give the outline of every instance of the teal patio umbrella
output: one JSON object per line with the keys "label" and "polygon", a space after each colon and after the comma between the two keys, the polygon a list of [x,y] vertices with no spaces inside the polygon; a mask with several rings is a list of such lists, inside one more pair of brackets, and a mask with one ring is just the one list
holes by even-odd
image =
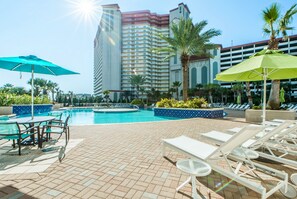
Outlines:
{"label": "teal patio umbrella", "polygon": [[291,55],[285,54],[282,51],[265,49],[253,55],[248,59],[216,75],[216,80],[229,82],[258,81],[263,80],[264,84],[263,87],[264,91],[263,98],[263,123],[265,122],[266,116],[266,80],[286,79],[297,78],[297,57]]}
{"label": "teal patio umbrella", "polygon": [[31,114],[33,120],[34,114],[34,82],[34,73],[44,74],[57,76],[62,75],[66,75],[79,74],[79,73],[66,69],[62,67],[41,59],[33,55],[28,55],[30,56],[9,57],[0,57],[0,68],[13,71],[28,72],[32,73],[31,90],[31,101],[32,99],[31,108]]}

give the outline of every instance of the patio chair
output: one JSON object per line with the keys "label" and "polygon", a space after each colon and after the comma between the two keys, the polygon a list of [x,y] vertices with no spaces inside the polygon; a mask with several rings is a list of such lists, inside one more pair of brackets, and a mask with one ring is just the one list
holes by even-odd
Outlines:
{"label": "patio chair", "polygon": [[35,126],[22,130],[17,122],[1,122],[0,125],[0,140],[12,140],[13,142],[13,147],[14,149],[16,144],[15,141],[17,141],[18,147],[18,154],[21,155],[21,142],[26,139],[32,136],[34,137],[35,134],[39,134],[39,126]]}
{"label": "patio chair", "polygon": [[[258,151],[257,152],[260,156],[280,163],[289,165],[297,168],[297,161],[291,160],[284,157],[289,154],[297,156],[297,152],[288,148],[294,146],[293,144],[281,142],[283,136],[286,136],[293,132],[297,132],[297,126],[294,121],[285,121],[287,122],[280,123],[280,125],[267,132],[262,132],[255,136],[255,138],[252,138],[243,143],[242,146],[247,149],[257,150],[258,149],[264,149],[268,152],[266,153]],[[216,144],[221,144],[229,141],[233,137],[230,134],[217,131],[211,131],[211,132],[200,134],[204,137],[211,140],[216,142]],[[278,155],[273,152],[275,150],[282,154]]]}
{"label": "patio chair", "polygon": [[[263,130],[263,126],[247,126],[238,133],[234,135],[226,142],[219,146],[219,147],[202,142],[185,136],[181,136],[176,138],[168,139],[163,139],[163,156],[165,156],[165,151],[166,147],[173,149],[195,159],[199,159],[207,162],[211,166],[213,170],[251,189],[260,194],[262,199],[266,198],[270,196],[279,189],[284,188],[285,192],[287,191],[288,179],[288,174],[284,172],[256,163],[250,161],[246,154],[245,155],[247,158],[244,160],[239,160],[253,167],[248,172],[253,172],[255,169],[272,174],[272,173],[279,178],[278,184],[268,191],[265,187],[260,184],[250,180],[251,175],[246,178],[244,177],[247,173],[247,172],[239,173],[237,168],[233,169],[229,160],[228,157],[234,149],[241,146],[245,141],[253,137],[258,133]],[[229,169],[226,169],[220,166],[219,167],[221,159],[227,163]]]}
{"label": "patio chair", "polygon": [[64,122],[62,120],[62,118],[61,120],[63,113],[64,112],[58,111],[53,111],[55,112],[50,112],[49,111],[48,116],[52,116],[56,118],[55,119],[50,121],[50,124],[54,124],[53,125],[55,124],[59,125]]}
{"label": "patio chair", "polygon": [[68,123],[69,121],[70,115],[68,115],[65,121],[66,122],[61,122],[60,125],[54,124],[48,124],[43,126],[42,133],[42,137],[43,139],[44,135],[46,136],[46,140],[47,142],[50,138],[51,140],[51,134],[56,134],[60,136],[56,139],[59,140],[62,135],[65,134],[65,141],[66,145],[67,145],[70,138],[70,131]]}

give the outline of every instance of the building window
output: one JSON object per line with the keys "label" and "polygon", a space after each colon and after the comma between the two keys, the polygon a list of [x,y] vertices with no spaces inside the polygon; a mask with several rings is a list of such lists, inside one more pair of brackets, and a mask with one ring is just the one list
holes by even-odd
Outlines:
{"label": "building window", "polygon": [[214,49],[213,51],[213,55],[216,56],[217,56],[217,49]]}
{"label": "building window", "polygon": [[[213,79],[215,79],[216,75],[217,73],[218,75],[218,64],[219,63],[215,62],[213,64]],[[214,85],[215,84],[218,84],[218,81],[217,80],[213,80]]]}
{"label": "building window", "polygon": [[174,57],[174,64],[177,64],[177,54],[175,54]]}
{"label": "building window", "polygon": [[195,88],[195,87],[197,83],[197,69],[196,68],[192,68],[191,71],[191,88]]}
{"label": "building window", "polygon": [[179,7],[179,13],[181,13],[181,7]]}
{"label": "building window", "polygon": [[201,83],[204,85],[208,84],[207,83],[207,67],[205,66],[203,66],[201,72]]}

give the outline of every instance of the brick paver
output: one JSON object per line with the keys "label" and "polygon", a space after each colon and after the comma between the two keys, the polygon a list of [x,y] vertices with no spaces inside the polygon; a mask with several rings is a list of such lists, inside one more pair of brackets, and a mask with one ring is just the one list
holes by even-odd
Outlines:
{"label": "brick paver", "polygon": [[[71,126],[71,139],[85,139],[68,153],[62,163],[57,161],[49,167],[46,171],[41,173],[21,174],[5,179],[5,177],[0,179],[0,197],[29,198],[145,198],[153,199],[172,198],[190,198],[191,194],[191,185],[187,185],[178,192],[175,191],[176,187],[181,183],[186,180],[188,176],[177,169],[175,164],[178,159],[186,157],[174,151],[168,151],[167,158],[162,157],[161,139],[168,138],[184,135],[197,139],[201,139],[200,134],[212,130],[216,130],[223,131],[229,128],[238,127],[245,125],[244,123],[221,120],[195,119],[186,120],[146,123],[99,125]],[[209,176],[198,178],[199,182],[196,190],[208,198],[216,199],[227,198],[259,198],[260,195],[240,185],[217,173],[212,172]],[[283,170],[293,174],[294,170],[278,165],[272,165]],[[284,198],[279,192],[270,197],[273,198]]]}

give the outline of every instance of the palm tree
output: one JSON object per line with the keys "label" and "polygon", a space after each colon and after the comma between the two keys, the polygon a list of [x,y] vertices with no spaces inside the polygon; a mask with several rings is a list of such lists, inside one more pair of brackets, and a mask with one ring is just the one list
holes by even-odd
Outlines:
{"label": "palm tree", "polygon": [[139,93],[138,95],[140,87],[140,86],[144,84],[146,79],[144,76],[140,75],[133,75],[131,76],[130,77],[130,82],[133,87],[136,87],[136,98],[139,98]]}
{"label": "palm tree", "polygon": [[212,94],[217,91],[220,87],[218,84],[208,84],[206,85],[205,86],[205,90],[209,91],[208,92],[209,98],[209,102],[211,105],[212,107],[213,103],[213,98]]}
{"label": "palm tree", "polygon": [[168,57],[174,56],[175,55],[180,54],[180,60],[182,65],[183,81],[182,83],[183,87],[183,100],[187,100],[188,96],[188,86],[189,72],[188,70],[191,56],[197,56],[201,57],[202,56],[208,57],[212,56],[208,52],[208,50],[213,49],[217,46],[214,44],[210,43],[210,39],[221,34],[219,30],[211,29],[204,32],[200,32],[207,26],[208,22],[204,20],[196,24],[193,24],[192,19],[180,19],[179,23],[173,23],[171,27],[172,32],[174,37],[169,37],[164,35],[160,35],[161,39],[165,40],[169,45],[167,48],[161,48],[156,50],[160,52],[162,51],[170,53]]}
{"label": "palm tree", "polygon": [[[139,91],[143,97],[144,93],[145,95],[145,88],[144,87],[140,87],[139,90]],[[143,98],[140,100],[143,101]]]}
{"label": "palm tree", "polygon": [[179,99],[179,92],[178,92],[180,85],[181,87],[181,82],[177,81],[176,81],[174,82],[173,82],[172,86],[175,90],[177,98],[178,101]]}
{"label": "palm tree", "polygon": [[73,106],[73,105],[74,92],[73,91],[69,91],[68,94],[70,98],[71,106]]}
{"label": "palm tree", "polygon": [[[46,90],[46,85],[47,81],[41,78],[35,78],[34,81],[34,96],[39,96],[41,94],[43,95],[44,93],[45,88]],[[32,78],[27,82],[30,86],[31,85],[32,79]]]}
{"label": "palm tree", "polygon": [[250,82],[246,82],[246,95],[248,99],[248,101],[249,107],[253,107],[253,101],[251,93],[250,84]]}
{"label": "palm tree", "polygon": [[239,98],[240,102],[237,104],[241,104],[241,93],[243,89],[243,85],[240,83],[238,83],[232,86],[232,91],[237,94],[237,98],[238,96],[237,100]]}
{"label": "palm tree", "polygon": [[[277,3],[273,3],[270,7],[262,11],[262,14],[264,22],[264,27],[263,29],[264,33],[268,34],[270,37],[268,44],[268,49],[272,49],[274,50],[278,49],[279,40],[277,38],[278,35],[281,34],[283,40],[287,40],[288,36],[287,34],[287,30],[291,30],[294,28],[289,26],[289,25],[292,21],[293,17],[297,12],[296,6],[297,4],[295,4],[288,10],[286,12],[282,17],[280,11],[280,7]],[[268,104],[272,109],[279,109],[279,103],[280,105],[279,96],[280,84],[280,80],[274,80],[273,79],[269,97]]]}
{"label": "palm tree", "polygon": [[103,96],[104,99],[105,97],[107,107],[110,107],[109,103],[110,99],[109,95],[110,95],[111,92],[108,90],[107,90],[103,91],[104,98]]}
{"label": "palm tree", "polygon": [[58,86],[58,84],[54,82],[53,83],[50,79],[48,82],[47,80],[47,89],[51,92],[52,96],[52,100],[54,103],[54,97],[55,91]]}

